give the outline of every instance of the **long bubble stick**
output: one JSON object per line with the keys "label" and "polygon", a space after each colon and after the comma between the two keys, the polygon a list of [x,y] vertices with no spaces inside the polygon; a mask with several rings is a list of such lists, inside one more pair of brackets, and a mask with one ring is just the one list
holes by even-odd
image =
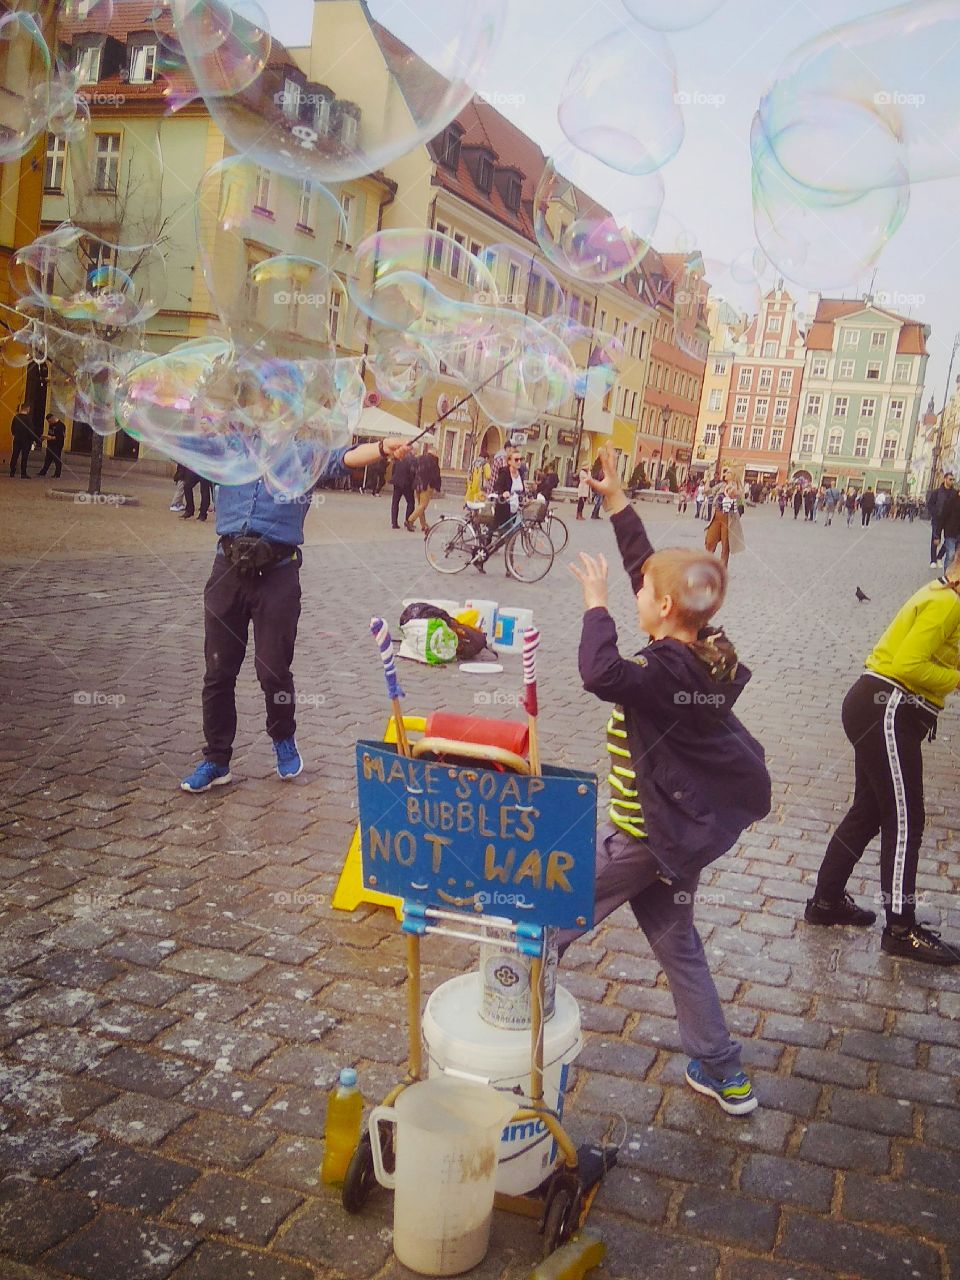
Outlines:
{"label": "long bubble stick", "polygon": [[370,624],[370,628],[378,647],[383,666],[388,696],[391,701],[396,729],[398,747],[401,755],[409,757],[410,751],[400,706],[400,699],[403,695],[396,668],[391,637],[388,626],[382,618],[372,617]]}
{"label": "long bubble stick", "polygon": [[541,770],[537,732],[537,720],[538,708],[537,693],[536,652],[540,643],[540,631],[536,628],[527,628],[523,634],[522,653],[524,688],[523,700],[528,716],[529,756],[531,773],[538,776]]}

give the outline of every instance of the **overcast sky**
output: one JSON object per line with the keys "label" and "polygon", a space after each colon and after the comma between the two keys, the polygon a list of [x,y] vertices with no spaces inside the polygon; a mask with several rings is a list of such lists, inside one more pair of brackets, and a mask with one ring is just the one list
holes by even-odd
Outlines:
{"label": "overcast sky", "polygon": [[[886,8],[866,0],[728,0],[709,19],[690,29],[666,34],[677,61],[679,89],[692,99],[684,111],[687,134],[677,155],[662,168],[669,216],[663,226],[686,228],[706,257],[729,261],[755,245],[751,196],[749,136],[751,122],[762,95],[785,58],[801,43],[840,24]],[[590,44],[632,20],[620,0],[508,0],[507,17],[500,44],[478,87],[549,153],[564,140],[557,119],[557,104],[571,65]],[[941,407],[951,348],[960,317],[956,305],[960,238],[955,211],[960,207],[960,179],[914,183],[907,217],[880,257],[875,289],[898,299],[896,309],[932,325],[926,393]],[[307,43],[312,13],[312,0],[288,0],[270,9],[273,35],[287,44]],[[389,0],[395,33],[413,44],[433,4],[459,6],[470,0],[409,0],[410,10],[399,0]],[[690,9],[710,7],[704,0],[642,0],[673,14],[681,4]],[[645,110],[656,112],[659,105],[644,100],[645,85],[638,76],[634,94]],[[960,46],[947,54],[955,83],[960,84]],[[904,80],[912,89],[922,77],[922,68],[904,66]],[[671,248],[672,232],[653,236],[658,247]],[[806,304],[808,287],[799,285],[791,291]],[[374,14],[385,9],[387,0],[373,0]],[[624,96],[625,111],[637,107],[634,98]]]}

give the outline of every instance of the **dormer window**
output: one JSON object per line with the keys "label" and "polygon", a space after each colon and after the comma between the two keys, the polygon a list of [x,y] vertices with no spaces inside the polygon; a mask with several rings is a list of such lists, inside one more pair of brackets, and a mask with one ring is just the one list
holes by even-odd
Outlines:
{"label": "dormer window", "polygon": [[331,115],[331,100],[324,97],[318,97],[315,107],[315,112],[314,129],[319,136],[326,136],[329,131]]}
{"label": "dormer window", "polygon": [[293,79],[285,78],[282,94],[282,113],[288,120],[296,122],[299,118],[300,110],[301,86]]}
{"label": "dormer window", "polygon": [[342,145],[346,148],[351,148],[355,145],[357,136],[358,126],[357,120],[352,115],[344,114],[341,121],[340,138]]}
{"label": "dormer window", "polygon": [[441,162],[446,167],[455,171],[459,165],[462,134],[458,128],[452,126],[444,133],[441,154]]}
{"label": "dormer window", "polygon": [[509,175],[507,179],[504,195],[504,200],[507,208],[514,212],[518,211],[520,207],[521,191],[521,182],[518,176],[513,175]]}
{"label": "dormer window", "polygon": [[129,82],[133,84],[152,83],[155,79],[157,48],[156,43],[145,43],[131,47],[129,58]]}
{"label": "dormer window", "polygon": [[493,186],[494,172],[494,168],[493,163],[489,157],[485,155],[481,155],[478,160],[477,177],[477,186],[479,190],[485,194],[490,194]]}
{"label": "dormer window", "polygon": [[75,66],[79,84],[94,84],[99,80],[102,49],[101,45],[89,45],[78,50]]}

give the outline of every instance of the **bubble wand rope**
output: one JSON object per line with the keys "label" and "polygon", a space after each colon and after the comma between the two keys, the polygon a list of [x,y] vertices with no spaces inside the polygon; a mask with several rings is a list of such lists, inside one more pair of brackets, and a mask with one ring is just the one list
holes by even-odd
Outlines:
{"label": "bubble wand rope", "polygon": [[390,633],[386,623],[382,618],[372,617],[370,624],[370,630],[377,644],[383,666],[388,696],[391,701],[399,751],[402,756],[409,757],[411,753],[400,707],[400,698],[404,695],[398,678]]}
{"label": "bubble wand rope", "polygon": [[[405,443],[411,447],[420,441],[425,435],[433,433],[438,425],[443,422],[446,418],[464,405],[474,396],[475,392],[470,392],[448,408],[445,412],[440,415],[417,435]],[[516,363],[519,357],[513,356],[498,368],[475,389],[477,391],[481,390],[505,372],[512,364]]]}

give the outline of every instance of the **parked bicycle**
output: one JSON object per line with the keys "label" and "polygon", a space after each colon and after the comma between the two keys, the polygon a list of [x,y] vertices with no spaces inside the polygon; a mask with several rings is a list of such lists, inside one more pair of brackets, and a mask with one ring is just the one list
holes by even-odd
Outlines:
{"label": "parked bicycle", "polygon": [[554,546],[542,524],[542,503],[529,503],[499,526],[494,525],[496,504],[491,501],[466,503],[464,517],[444,516],[431,527],[424,542],[427,562],[440,573],[455,574],[472,565],[483,573],[487,562],[503,548],[507,573],[520,581],[530,583],[538,581],[548,573],[554,560]]}

